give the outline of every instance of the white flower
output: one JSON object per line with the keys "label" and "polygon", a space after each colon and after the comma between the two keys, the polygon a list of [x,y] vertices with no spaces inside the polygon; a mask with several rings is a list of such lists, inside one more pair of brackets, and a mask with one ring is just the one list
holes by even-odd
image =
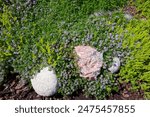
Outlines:
{"label": "white flower", "polygon": [[58,83],[56,75],[53,70],[51,71],[50,72],[48,67],[44,67],[46,68],[43,68],[40,72],[33,76],[33,79],[31,79],[31,83],[33,87],[33,88],[37,94],[41,95],[42,96],[51,96],[55,94],[57,90]]}

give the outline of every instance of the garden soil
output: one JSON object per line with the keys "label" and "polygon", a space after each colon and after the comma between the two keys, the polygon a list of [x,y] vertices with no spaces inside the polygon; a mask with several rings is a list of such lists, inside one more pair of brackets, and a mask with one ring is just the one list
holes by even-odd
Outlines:
{"label": "garden soil", "polygon": [[[10,80],[4,82],[3,85],[0,86],[0,100],[95,100],[95,98],[93,97],[85,97],[81,91],[80,90],[76,92],[69,96],[63,97],[61,95],[57,94],[52,97],[44,97],[37,94],[35,92],[29,83],[23,82],[18,79],[21,79],[15,76],[17,76],[15,73],[14,75],[10,75],[8,79]],[[119,91],[117,92],[113,92],[113,94],[112,95],[107,97],[107,100],[140,100],[144,99],[144,93],[141,91],[140,90],[135,92],[130,90],[132,85],[124,83],[119,85]]]}

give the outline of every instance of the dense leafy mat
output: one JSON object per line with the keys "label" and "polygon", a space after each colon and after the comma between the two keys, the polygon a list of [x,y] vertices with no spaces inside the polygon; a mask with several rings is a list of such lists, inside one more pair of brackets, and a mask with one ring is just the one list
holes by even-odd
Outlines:
{"label": "dense leafy mat", "polygon": [[[19,73],[22,78],[30,82],[30,78],[45,66],[49,66],[55,69],[59,82],[59,88],[58,93],[64,96],[71,95],[79,90],[84,93],[88,97],[93,97],[97,99],[105,99],[113,94],[111,93],[119,90],[119,82],[131,82],[133,89],[138,90],[145,90],[145,98],[149,98],[149,83],[150,85],[149,76],[149,48],[149,22],[148,17],[149,8],[147,0],[141,4],[140,0],[135,3],[130,1],[130,5],[137,7],[137,13],[134,13],[135,17],[130,20],[125,18],[124,15],[123,9],[126,4],[125,0],[120,1],[116,0],[108,1],[110,0],[95,0],[92,2],[89,0],[36,0],[26,3],[26,1],[17,1],[13,0],[10,2],[6,2],[0,1],[1,5],[0,18],[0,47],[0,79],[7,78],[7,74],[11,72]],[[74,47],[78,45],[89,45],[104,53],[104,65],[96,81],[89,81],[80,77],[78,68],[76,66]],[[117,57],[116,56],[120,58],[122,65],[120,73],[114,74],[110,73],[108,69],[111,65],[113,57]],[[141,21],[144,15],[146,19]],[[137,86],[140,81],[141,87]],[[141,45],[143,48],[138,49]],[[141,52],[143,56],[139,56]],[[132,34],[135,34],[134,39]],[[137,40],[139,44],[136,45]],[[142,7],[143,4],[146,7]],[[144,33],[138,33],[142,31]]]}

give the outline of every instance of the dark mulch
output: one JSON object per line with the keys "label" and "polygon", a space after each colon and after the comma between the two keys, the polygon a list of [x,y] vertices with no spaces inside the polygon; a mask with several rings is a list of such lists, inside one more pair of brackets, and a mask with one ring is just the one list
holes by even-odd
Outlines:
{"label": "dark mulch", "polygon": [[135,6],[129,6],[131,5],[124,7],[123,11],[126,13],[131,15],[134,16],[137,14],[138,14],[138,12]]}
{"label": "dark mulch", "polygon": [[132,88],[130,83],[123,83],[119,85],[119,91],[117,92],[115,92],[111,95],[113,96],[111,96],[107,99],[114,100],[143,100],[144,98],[144,92],[141,90],[136,91],[132,91],[131,88]]}
{"label": "dark mulch", "polygon": [[[51,97],[46,97],[40,96],[37,94],[35,92],[30,86],[31,85],[23,81],[19,80],[21,78],[17,78],[16,75],[11,75],[11,76],[8,81],[5,81],[0,87],[0,100],[93,100],[96,98],[92,97],[88,98],[84,96],[82,92],[80,91],[75,92],[74,94],[66,97],[62,97],[61,95],[57,94],[55,96]],[[144,99],[144,93],[141,91],[140,90],[136,92],[130,90],[131,86],[130,84],[122,83],[124,84],[120,84],[118,92],[113,92],[113,95],[109,97],[108,96],[108,100],[139,100]]]}
{"label": "dark mulch", "polygon": [[83,95],[81,94],[83,93],[78,91],[76,92],[72,95],[65,97],[61,96],[63,95],[57,94],[55,96],[49,97],[44,97],[37,94],[35,92],[31,86],[30,88],[30,84],[22,80],[21,81],[19,77],[17,77],[19,78],[15,77],[19,75],[15,74],[13,75],[9,75],[9,80],[5,81],[1,86],[0,84],[0,100],[84,100],[84,99],[88,100],[92,98],[87,98]]}

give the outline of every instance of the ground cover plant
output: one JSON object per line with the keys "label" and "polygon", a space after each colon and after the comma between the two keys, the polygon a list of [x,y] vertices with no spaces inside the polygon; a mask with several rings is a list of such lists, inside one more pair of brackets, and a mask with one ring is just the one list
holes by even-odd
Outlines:
{"label": "ground cover plant", "polygon": [[[130,54],[127,58],[125,66],[122,68],[120,73],[121,75],[121,80],[128,82],[131,82],[132,86],[133,89],[136,90],[141,89],[144,91],[146,100],[147,99],[150,99],[150,95],[149,90],[150,92],[150,85],[149,87],[150,82],[149,77],[150,79],[150,50],[149,52],[150,46],[150,34],[149,36],[150,28],[150,22],[149,18],[150,18],[148,14],[150,9],[148,5],[150,2],[148,1],[143,2],[145,3],[139,4],[143,1],[138,0],[138,10],[142,11],[140,12],[142,13],[137,15],[142,17],[140,18],[138,18],[138,17],[130,21],[123,30],[126,32],[123,31],[124,35],[123,48],[128,48]],[[121,28],[120,30],[122,30]],[[144,6],[146,7],[143,7]]]}
{"label": "ground cover plant", "polygon": [[[144,66],[145,73],[143,70],[137,71],[136,75],[131,74],[133,77],[126,75],[130,70],[129,69],[133,70],[132,66],[129,61],[137,63],[137,61],[131,60],[127,58],[129,51],[133,56],[132,52],[136,52],[138,50],[128,50],[125,48],[126,42],[130,42],[131,37],[124,34],[123,30],[127,27],[134,27],[135,23],[129,20],[124,17],[124,13],[120,10],[115,10],[126,5],[126,1],[124,0],[118,2],[118,0],[112,0],[111,2],[107,0],[95,0],[92,2],[89,0],[81,0],[83,1],[75,0],[31,0],[30,2],[22,1],[17,1],[13,0],[9,2],[4,2],[0,1],[1,5],[0,26],[1,35],[0,39],[1,43],[0,54],[1,79],[5,77],[10,72],[16,72],[20,74],[21,78],[26,79],[28,82],[32,78],[34,74],[38,73],[43,67],[48,66],[52,67],[55,71],[57,75],[59,82],[59,86],[58,93],[63,96],[67,96],[79,91],[83,92],[87,97],[93,97],[97,99],[105,99],[112,94],[112,92],[118,90],[118,79],[122,82],[125,78],[128,83],[129,77],[136,81],[132,83],[132,84],[138,81],[140,71],[145,74],[142,79],[147,79],[149,67]],[[99,76],[96,81],[90,81],[79,76],[79,70],[76,65],[76,63],[74,51],[74,47],[78,45],[87,45],[91,46],[95,48],[99,51],[103,53],[104,64]],[[122,66],[120,74],[112,74],[108,69],[112,64],[113,57],[119,57],[121,61]],[[142,33],[144,33],[146,38],[144,42],[149,40],[147,31],[148,33],[147,25],[144,29],[143,24],[148,24],[150,23],[146,21],[140,21],[140,28],[146,31]],[[147,54],[143,53],[143,62],[147,61],[149,61],[149,55],[147,49]],[[149,88],[141,88],[147,92],[148,92]],[[144,47],[149,48],[148,44]],[[130,32],[135,31],[130,28],[133,31],[128,31]],[[144,13],[147,10],[143,10]],[[139,22],[136,20],[137,24]],[[139,55],[135,56],[135,58]],[[148,62],[146,62],[147,66]]]}

